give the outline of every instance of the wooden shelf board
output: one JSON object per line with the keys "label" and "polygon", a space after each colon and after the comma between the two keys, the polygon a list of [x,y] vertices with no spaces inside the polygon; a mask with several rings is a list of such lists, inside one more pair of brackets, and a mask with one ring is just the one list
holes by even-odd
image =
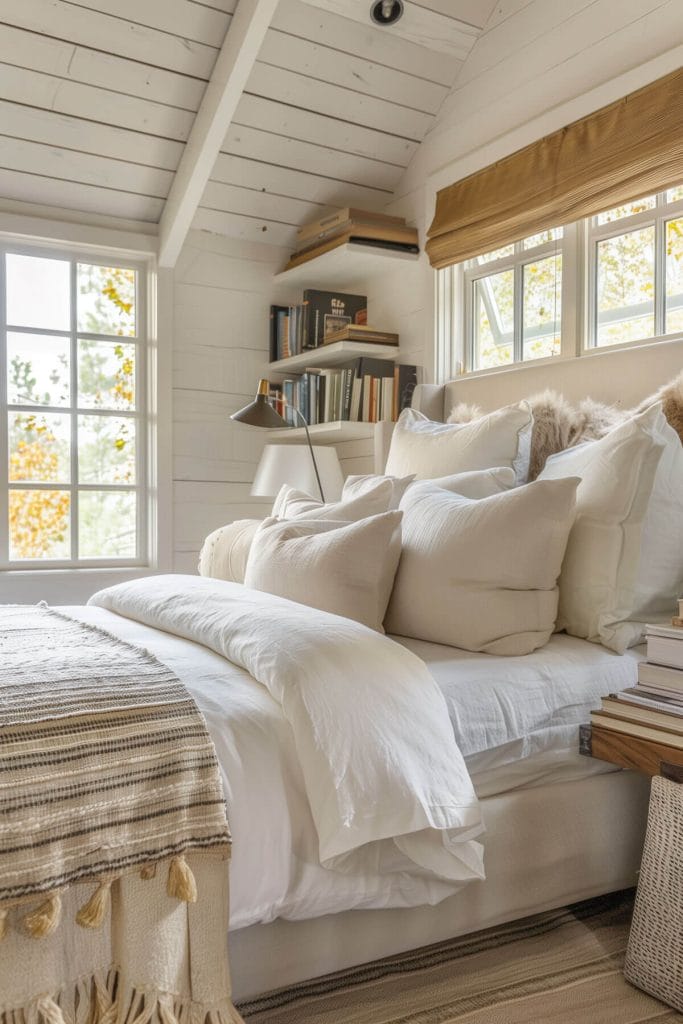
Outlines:
{"label": "wooden shelf board", "polygon": [[365,342],[341,341],[329,345],[325,345],[282,359],[269,363],[270,372],[285,373],[295,370],[303,371],[307,367],[317,367],[324,366],[331,367],[358,357],[368,357],[382,359],[398,359],[399,353],[399,347],[395,345],[374,344]]}
{"label": "wooden shelf board", "polygon": [[[335,421],[327,423],[313,425],[309,427],[310,436],[313,443],[327,444],[334,444],[344,441],[373,438],[377,424],[373,423],[350,421]],[[305,431],[303,427],[283,429],[278,428],[268,431],[268,441],[278,440],[295,442],[305,440]]]}
{"label": "wooden shelf board", "polygon": [[379,248],[348,242],[319,256],[312,258],[299,266],[275,275],[275,283],[314,288],[325,288],[341,290],[354,287],[363,287],[368,276],[379,271],[388,269],[398,261],[416,262],[419,258],[419,254]]}
{"label": "wooden shelf board", "polygon": [[677,765],[683,765],[683,750],[669,746],[666,742],[666,733],[662,732],[662,743],[606,729],[601,726],[592,725],[591,733],[592,756],[626,768],[631,768],[652,775],[660,774],[662,763]]}

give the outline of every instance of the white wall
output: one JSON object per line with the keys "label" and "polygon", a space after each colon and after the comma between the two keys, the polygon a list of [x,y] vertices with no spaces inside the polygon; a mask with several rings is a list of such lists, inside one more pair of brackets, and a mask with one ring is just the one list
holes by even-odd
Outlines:
{"label": "white wall", "polygon": [[[676,69],[683,63],[683,23],[680,0],[539,0],[500,0],[464,65],[433,126],[404,175],[388,210],[405,216],[419,228],[422,242],[433,215],[436,191],[567,124]],[[396,269],[395,292],[410,296],[412,312],[420,330],[410,329],[409,350],[425,366],[427,382],[433,375],[434,277],[423,254],[418,275],[415,267]]]}
{"label": "white wall", "polygon": [[287,253],[274,247],[193,231],[189,236],[175,269],[173,367],[173,562],[175,571],[195,572],[202,539],[213,529],[235,519],[262,515],[268,511],[269,502],[249,497],[251,482],[264,441],[264,432],[231,422],[230,415],[253,398],[258,378],[267,375],[269,318],[269,306],[273,300],[273,274],[283,266]]}

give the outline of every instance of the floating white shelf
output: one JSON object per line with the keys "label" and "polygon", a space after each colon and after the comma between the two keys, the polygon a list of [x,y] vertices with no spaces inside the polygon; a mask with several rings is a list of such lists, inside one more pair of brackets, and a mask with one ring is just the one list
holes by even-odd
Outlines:
{"label": "floating white shelf", "polygon": [[357,287],[363,287],[369,275],[390,267],[398,261],[416,262],[420,255],[349,242],[311,259],[292,269],[283,271],[275,276],[275,283],[297,286],[338,289]]}
{"label": "floating white shelf", "polygon": [[[344,441],[373,437],[377,424],[373,423],[352,421],[335,421],[333,422],[311,425],[309,429],[312,442],[322,444],[334,444]],[[268,430],[267,440],[272,441],[279,440],[292,442],[305,441],[305,431],[303,427],[277,429]]]}
{"label": "floating white shelf", "polygon": [[333,367],[354,358],[367,357],[382,359],[397,359],[399,355],[399,345],[388,345],[349,341],[341,341],[328,345],[324,345],[314,349],[310,349],[296,355],[269,363],[270,372],[286,373],[295,370],[303,371],[307,367]]}

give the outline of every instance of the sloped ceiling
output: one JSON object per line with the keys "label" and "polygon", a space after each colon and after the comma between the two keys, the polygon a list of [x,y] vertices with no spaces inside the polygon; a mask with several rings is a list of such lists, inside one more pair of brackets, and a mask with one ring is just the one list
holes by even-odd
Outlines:
{"label": "sloped ceiling", "polygon": [[[390,29],[371,25],[368,0],[280,0],[234,115],[194,219],[194,227],[234,236],[288,246],[298,225],[336,206],[350,204],[382,209],[428,130],[494,5],[495,0],[406,0],[404,17]],[[0,0],[0,207],[3,199],[156,224],[159,218],[221,46],[230,27],[236,0]]]}

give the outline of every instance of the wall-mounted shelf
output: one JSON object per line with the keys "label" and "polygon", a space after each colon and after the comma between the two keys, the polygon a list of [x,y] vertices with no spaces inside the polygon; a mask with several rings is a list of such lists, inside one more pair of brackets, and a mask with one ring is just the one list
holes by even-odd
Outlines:
{"label": "wall-mounted shelf", "polygon": [[292,371],[302,371],[308,367],[333,367],[359,357],[368,357],[382,359],[398,359],[399,350],[397,345],[386,345],[363,342],[342,341],[327,345],[323,345],[286,358],[269,363],[269,371],[279,373],[286,373]]}
{"label": "wall-mounted shelf", "polygon": [[359,287],[364,287],[369,275],[389,268],[398,261],[416,262],[420,255],[411,253],[349,242],[316,257],[292,269],[281,272],[274,277],[275,283],[296,286],[338,289]]}
{"label": "wall-mounted shelf", "polygon": [[[374,436],[376,423],[352,421],[335,421],[326,423],[314,424],[309,427],[311,439],[314,443],[325,444],[334,444],[344,441],[355,440]],[[268,431],[268,441],[278,440],[296,442],[305,441],[305,431],[303,427],[295,428],[276,428]]]}

